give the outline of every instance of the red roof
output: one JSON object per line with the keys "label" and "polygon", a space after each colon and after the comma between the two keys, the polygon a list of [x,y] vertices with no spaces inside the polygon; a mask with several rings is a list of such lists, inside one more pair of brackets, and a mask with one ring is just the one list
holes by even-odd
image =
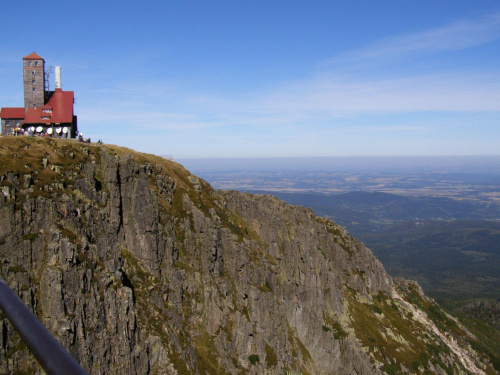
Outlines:
{"label": "red roof", "polygon": [[[46,104],[41,108],[28,108],[24,122],[24,124],[53,123],[72,123],[73,119],[73,115],[74,91],[63,91],[57,88]],[[52,109],[52,112],[43,112],[43,109]],[[42,117],[49,117],[49,119],[42,119]]]}
{"label": "red roof", "polygon": [[23,123],[24,124],[34,124],[45,123],[49,123],[51,122],[50,118],[49,120],[43,120],[43,122],[41,118],[42,116],[42,109],[40,108],[28,108],[26,113],[26,117]]}
{"label": "red roof", "polygon": [[24,119],[25,117],[25,108],[19,108],[15,107],[13,108],[1,108],[0,113],[0,118],[7,119]]}
{"label": "red roof", "polygon": [[37,60],[43,60],[43,58],[39,56],[39,55],[34,52],[32,53],[27,56],[22,59],[25,60],[23,59]]}

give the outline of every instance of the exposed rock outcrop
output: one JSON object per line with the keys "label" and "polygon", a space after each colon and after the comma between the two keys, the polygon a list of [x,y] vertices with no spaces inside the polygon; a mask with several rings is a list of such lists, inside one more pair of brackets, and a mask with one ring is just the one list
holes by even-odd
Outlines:
{"label": "exposed rock outcrop", "polygon": [[[421,292],[417,284],[400,280],[396,284],[370,250],[331,221],[317,217],[306,208],[290,206],[273,197],[214,191],[207,183],[170,161],[113,146],[85,146],[71,141],[23,138],[1,139],[0,180],[0,274],[90,374],[311,374],[456,373],[494,374],[487,360],[469,347],[474,338]],[[40,369],[6,319],[0,320],[0,373],[20,371],[39,373]]]}

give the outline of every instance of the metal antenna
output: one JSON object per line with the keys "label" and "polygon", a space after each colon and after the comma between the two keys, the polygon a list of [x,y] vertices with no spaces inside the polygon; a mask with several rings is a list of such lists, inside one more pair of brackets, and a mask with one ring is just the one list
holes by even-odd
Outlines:
{"label": "metal antenna", "polygon": [[54,68],[53,66],[50,66],[46,69],[45,74],[45,83],[46,87],[45,88],[47,92],[50,91],[50,77],[52,72],[53,74]]}

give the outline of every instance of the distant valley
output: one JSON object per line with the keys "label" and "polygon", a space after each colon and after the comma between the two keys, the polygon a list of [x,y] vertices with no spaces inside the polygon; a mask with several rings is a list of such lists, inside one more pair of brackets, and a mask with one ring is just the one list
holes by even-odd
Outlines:
{"label": "distant valley", "polygon": [[329,218],[346,227],[349,232],[370,247],[390,274],[418,281],[426,293],[455,315],[476,335],[481,338],[500,369],[500,253],[500,157],[478,158],[408,158],[404,161],[397,158],[332,158],[305,161],[301,159],[264,161],[243,164],[241,168],[219,163],[193,168],[195,172],[219,189],[232,189],[254,193],[271,194],[291,204],[312,208],[315,214]]}
{"label": "distant valley", "polygon": [[241,168],[223,162],[201,165],[192,164],[195,172],[219,189],[232,189],[254,193],[272,194],[291,204],[309,207],[318,215],[332,219],[345,227],[374,251],[392,276],[401,276],[417,280],[427,293],[452,310],[475,299],[487,298],[500,299],[500,164],[500,157],[435,157],[410,158],[337,158],[299,159],[240,162]]}
{"label": "distant valley", "polygon": [[272,193],[291,204],[311,207],[318,215],[327,217],[346,227],[350,233],[361,240],[375,252],[390,274],[417,280],[428,294],[440,300],[465,300],[477,298],[500,298],[498,286],[500,282],[500,221],[496,220],[500,211],[497,206],[485,206],[479,203],[442,198],[423,197],[413,198],[384,193],[355,192],[327,196],[315,193],[307,194],[279,193]]}

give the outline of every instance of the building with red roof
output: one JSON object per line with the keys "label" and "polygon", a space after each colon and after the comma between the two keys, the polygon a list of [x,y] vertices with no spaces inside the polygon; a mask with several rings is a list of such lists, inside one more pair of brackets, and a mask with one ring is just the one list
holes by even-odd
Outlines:
{"label": "building with red roof", "polygon": [[42,58],[37,54],[35,53],[37,52],[34,52],[29,55],[23,58],[23,60],[43,60],[43,58]]}
{"label": "building with red roof", "polygon": [[16,128],[20,128],[25,118],[25,107],[17,108],[11,108],[5,107],[0,109],[0,115],[2,131],[2,134],[11,134]]}
{"label": "building with red roof", "polygon": [[32,132],[36,134],[48,134],[56,136],[76,137],[78,133],[77,124],[77,118],[74,113],[74,91],[62,91],[61,84],[60,67],[56,67],[55,91],[49,91],[46,86],[45,63],[44,59],[34,52],[23,58],[24,107],[18,108],[1,108],[0,112],[1,126],[3,135],[12,134],[21,130],[28,132]]}

